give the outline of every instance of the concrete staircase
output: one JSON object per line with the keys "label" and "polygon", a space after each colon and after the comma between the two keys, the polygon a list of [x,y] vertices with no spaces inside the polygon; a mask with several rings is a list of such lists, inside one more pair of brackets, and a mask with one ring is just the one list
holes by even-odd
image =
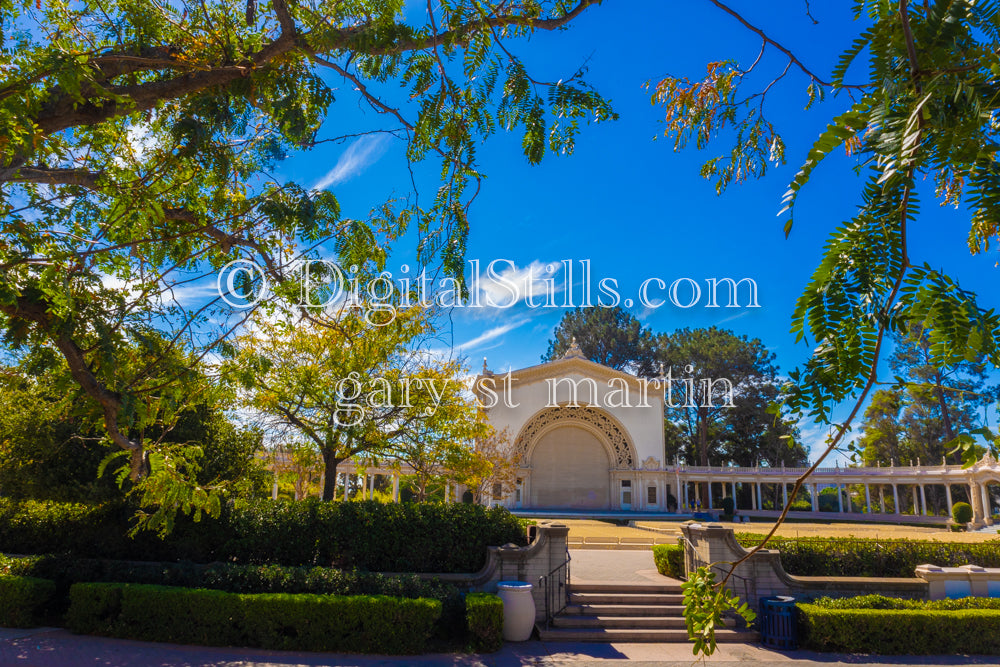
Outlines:
{"label": "concrete staircase", "polygon": [[[542,624],[538,625],[540,639],[544,641],[605,642],[688,642],[683,613],[683,597],[679,584],[571,584],[569,586],[569,602],[566,608],[554,618],[548,629]],[[727,628],[716,630],[716,641],[721,642],[753,642],[759,640],[758,633],[732,630],[733,621],[727,620]]]}

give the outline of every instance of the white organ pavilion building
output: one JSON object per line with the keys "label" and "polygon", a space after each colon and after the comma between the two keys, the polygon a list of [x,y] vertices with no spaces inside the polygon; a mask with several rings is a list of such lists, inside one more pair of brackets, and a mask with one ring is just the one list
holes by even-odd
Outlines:
{"label": "white organ pavilion building", "polygon": [[[587,360],[575,343],[561,359],[502,374],[490,372],[485,365],[475,384],[476,394],[487,408],[489,423],[512,440],[519,467],[516,491],[499,501],[514,510],[550,510],[574,512],[669,512],[677,509],[667,501],[672,495],[682,511],[697,499],[705,509],[716,507],[719,497],[737,497],[738,486],[750,500],[749,506],[737,506],[738,513],[757,516],[777,516],[781,509],[763,509],[765,495],[785,504],[797,478],[806,471],[800,468],[736,467],[696,467],[664,461],[664,384],[640,378]],[[964,487],[972,505],[977,525],[992,523],[992,514],[1000,512],[1000,502],[990,499],[989,484],[1000,484],[1000,463],[988,455],[969,469],[954,465],[851,467],[818,468],[805,482],[812,501],[811,511],[792,511],[789,516],[816,517],[820,488],[853,486],[855,495],[837,493],[837,512],[824,512],[822,517],[916,523],[943,523],[945,518],[929,515],[926,487],[943,485],[950,509],[954,487]],[[698,496],[704,485],[709,498]]]}

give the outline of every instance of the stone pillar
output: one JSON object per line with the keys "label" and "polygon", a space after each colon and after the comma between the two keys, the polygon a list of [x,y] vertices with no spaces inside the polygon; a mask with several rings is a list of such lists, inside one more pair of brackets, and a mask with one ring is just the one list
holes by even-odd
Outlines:
{"label": "stone pillar", "polygon": [[944,484],[946,496],[947,510],[949,516],[951,515],[951,511],[953,504],[951,491],[950,484]]}
{"label": "stone pillar", "polygon": [[880,484],[878,488],[879,492],[880,513],[886,513],[885,502],[884,489],[884,485]]}
{"label": "stone pillar", "polygon": [[921,503],[923,510],[922,514],[925,516],[928,516],[928,511],[926,498],[925,491],[925,487],[922,483],[920,486],[920,495]]}
{"label": "stone pillar", "polygon": [[819,512],[818,489],[818,485],[814,483],[811,486],[811,494],[812,512]]}
{"label": "stone pillar", "polygon": [[706,483],[708,499],[707,497],[708,505],[705,509],[710,511],[714,506],[713,501],[712,484],[710,481]]}
{"label": "stone pillar", "polygon": [[393,475],[393,483],[392,490],[393,500],[396,504],[400,502],[400,489],[399,485],[400,477],[398,473]]}
{"label": "stone pillar", "polygon": [[272,500],[277,500],[279,487],[277,474],[276,472],[273,479],[272,488],[272,495],[271,493]]}
{"label": "stone pillar", "polygon": [[736,482],[734,481],[730,484],[732,484],[732,496],[734,503],[734,511],[738,510],[737,501],[738,497],[736,491]]}
{"label": "stone pillar", "polygon": [[761,510],[763,509],[762,495],[761,486],[762,486],[760,482],[756,482],[755,487],[756,485],[757,503],[757,508]]}
{"label": "stone pillar", "polygon": [[788,485],[782,480],[782,485],[783,507],[788,506]]}
{"label": "stone pillar", "polygon": [[865,491],[865,495],[866,511],[868,514],[872,514],[869,485],[865,483],[864,487]]}
{"label": "stone pillar", "polygon": [[348,497],[348,493],[349,477],[348,473],[344,472],[343,475],[343,500],[346,501]]}
{"label": "stone pillar", "polygon": [[838,505],[838,510],[840,513],[844,513],[843,502],[843,495],[841,491],[841,484],[838,482],[836,485]]}
{"label": "stone pillar", "polygon": [[917,485],[912,485],[912,491],[914,510],[913,515],[917,517],[920,513],[920,511],[917,493]]}
{"label": "stone pillar", "polygon": [[898,495],[898,489],[896,484],[892,484],[893,495],[894,503],[894,514],[901,514]]}

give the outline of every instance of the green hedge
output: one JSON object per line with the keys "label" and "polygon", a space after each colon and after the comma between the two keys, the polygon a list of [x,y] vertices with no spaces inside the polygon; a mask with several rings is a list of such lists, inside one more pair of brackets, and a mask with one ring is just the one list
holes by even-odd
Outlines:
{"label": "green hedge", "polygon": [[[822,538],[793,539],[773,537],[768,543],[768,548],[780,550],[782,564],[787,573],[803,576],[831,576],[914,577],[916,565],[930,563],[941,566],[958,566],[972,563],[985,567],[1000,567],[1000,540],[975,543],[956,543],[902,539]],[[751,547],[761,543],[762,535],[738,532],[735,537],[744,547]]]}
{"label": "green hedge", "polygon": [[889,597],[877,594],[872,594],[845,598],[836,598],[822,597],[812,602],[816,606],[828,609],[864,609],[887,610],[905,610],[916,609],[939,610],[984,609],[1000,609],[1000,598],[966,597],[931,601]]}
{"label": "green hedge", "polygon": [[402,654],[422,652],[441,613],[441,602],[428,599],[407,599],[384,596],[340,596],[305,594],[237,594],[214,590],[127,584],[76,584],[71,589],[67,621],[73,632],[88,632],[140,640],[207,645],[233,645],[285,650],[334,651]]}
{"label": "green hedge", "polygon": [[437,580],[427,580],[413,574],[391,575],[305,566],[243,565],[227,563],[208,564],[122,561],[105,559],[81,559],[65,556],[43,556],[11,557],[0,554],[0,574],[40,577],[55,580],[62,609],[67,606],[65,600],[72,585],[87,582],[130,583],[213,589],[244,594],[273,593],[348,595],[385,595],[407,598],[431,598],[441,601],[443,611],[434,635],[443,639],[464,640],[463,632],[465,608],[460,591],[455,585]]}
{"label": "green hedge", "polygon": [[472,640],[473,649],[479,652],[494,652],[500,649],[503,643],[503,601],[496,595],[485,593],[470,593],[465,597],[466,615],[466,621]]}
{"label": "green hedge", "polygon": [[0,627],[32,627],[44,624],[52,612],[52,606],[56,591],[56,585],[54,581],[39,578],[4,575],[0,577]]}
{"label": "green hedge", "polygon": [[684,548],[680,545],[655,545],[653,548],[654,561],[660,574],[670,577],[682,580],[686,578],[684,563]]}
{"label": "green hedge", "polygon": [[130,539],[127,534],[135,507],[120,503],[94,506],[66,503],[0,500],[0,552],[27,554],[66,553],[77,557],[156,561],[233,562],[248,564],[318,565],[386,572],[476,572],[486,563],[487,546],[527,542],[520,522],[504,508],[461,504],[384,504],[376,502],[323,502],[313,498],[301,501],[244,500],[227,503],[218,519],[202,519],[199,523],[182,517],[165,541],[146,533]]}
{"label": "green hedge", "polygon": [[801,604],[797,605],[799,620],[799,638],[801,648],[819,651],[835,651],[839,652],[919,655],[934,654],[1000,654],[1000,609],[963,609],[951,611],[928,609],[834,609],[812,604]]}

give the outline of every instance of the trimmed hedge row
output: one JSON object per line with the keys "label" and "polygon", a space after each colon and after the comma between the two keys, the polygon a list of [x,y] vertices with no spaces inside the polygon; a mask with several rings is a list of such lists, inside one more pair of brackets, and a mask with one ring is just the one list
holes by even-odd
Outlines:
{"label": "trimmed hedge row", "polygon": [[44,624],[51,613],[51,607],[56,594],[56,584],[52,581],[38,578],[0,575],[0,627],[32,627]]}
{"label": "trimmed hedge row", "polygon": [[[771,538],[767,548],[780,550],[782,567],[790,574],[806,576],[914,577],[916,565],[927,563],[943,566],[957,566],[972,563],[985,567],[1000,567],[1000,540],[976,543],[955,543],[901,539],[823,538],[796,539]],[[736,538],[743,547],[755,547],[763,539],[763,535],[737,532]]]}
{"label": "trimmed hedge row", "polygon": [[303,501],[241,500],[226,504],[219,518],[196,521],[180,518],[174,531],[164,541],[148,533],[132,538],[126,534],[135,508],[122,503],[91,506],[78,504],[0,499],[0,552],[28,554],[64,553],[82,557],[134,560],[214,562],[224,561],[248,564],[319,565],[387,572],[476,572],[486,563],[486,547],[509,543],[526,544],[523,526],[504,508],[462,504],[384,504],[376,502],[324,502],[311,498]]}
{"label": "trimmed hedge row", "polygon": [[924,609],[931,610],[1000,609],[1000,598],[968,597],[930,601],[888,597],[876,594],[844,598],[835,598],[823,597],[816,600],[811,604],[827,609],[853,609],[898,610]]}
{"label": "trimmed hedge row", "polygon": [[455,585],[435,580],[427,580],[412,574],[391,575],[317,567],[216,563],[205,565],[190,563],[162,563],[92,559],[79,559],[67,556],[43,556],[11,557],[0,554],[0,574],[27,576],[52,580],[57,584],[56,610],[66,610],[69,587],[77,583],[131,583],[220,590],[225,592],[250,594],[269,593],[348,595],[386,595],[405,598],[431,598],[441,601],[443,611],[434,636],[446,639],[462,639],[465,609],[460,591]]}
{"label": "trimmed hedge row", "polygon": [[655,545],[653,548],[654,561],[660,574],[670,577],[684,580],[686,576],[684,562],[684,548],[680,545]]}
{"label": "trimmed hedge row", "polygon": [[102,634],[139,640],[210,645],[232,645],[284,650],[335,651],[366,653],[412,654],[422,651],[442,610],[438,600],[397,598],[386,596],[335,596],[308,594],[237,594],[214,590],[128,584],[85,583],[72,585],[66,623],[75,632]]}
{"label": "trimmed hedge row", "polygon": [[996,631],[1000,624],[1000,609],[965,609],[950,611],[927,609],[834,609],[812,604],[799,603],[798,608],[800,647],[811,650],[862,653],[923,655],[930,654],[1000,654],[1000,634]]}
{"label": "trimmed hedge row", "polygon": [[486,593],[470,593],[465,597],[466,613],[466,621],[472,640],[472,648],[479,652],[496,652],[502,647],[503,641],[502,633],[504,616],[502,599],[495,595]]}

